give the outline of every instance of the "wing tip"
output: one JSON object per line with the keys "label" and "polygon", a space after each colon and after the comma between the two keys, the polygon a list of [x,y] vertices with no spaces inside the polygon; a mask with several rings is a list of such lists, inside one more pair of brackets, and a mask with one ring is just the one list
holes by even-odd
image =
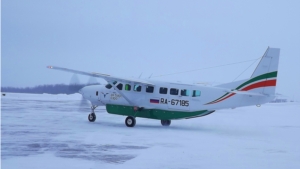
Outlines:
{"label": "wing tip", "polygon": [[107,76],[107,77],[111,75],[105,74],[94,72],[90,72],[95,75]]}

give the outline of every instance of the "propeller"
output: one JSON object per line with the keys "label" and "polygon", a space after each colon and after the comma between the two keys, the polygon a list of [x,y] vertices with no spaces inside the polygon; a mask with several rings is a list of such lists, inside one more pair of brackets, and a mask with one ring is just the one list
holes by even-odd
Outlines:
{"label": "propeller", "polygon": [[81,84],[77,75],[78,74],[74,74],[71,78],[68,88],[68,93],[66,94],[71,94],[78,93],[79,90],[85,86],[86,86],[85,84]]}
{"label": "propeller", "polygon": [[98,85],[100,84],[95,77],[90,77],[88,81],[88,83],[84,84],[85,83],[80,83],[80,81],[77,74],[74,74],[71,78],[70,82],[68,86],[68,93],[66,94],[71,94],[78,93],[80,89],[86,86],[94,85]]}
{"label": "propeller", "polygon": [[[86,86],[93,85],[98,85],[100,84],[95,77],[90,77],[88,81],[88,83],[84,84],[85,83],[80,83],[80,81],[77,74],[73,74],[73,76],[71,78],[70,82],[68,86],[68,93],[66,94],[70,94],[79,93],[79,90],[84,87]],[[81,98],[78,110],[80,112],[85,112],[90,111],[90,107],[91,105],[90,101],[89,101],[83,97],[81,97]]]}
{"label": "propeller", "polygon": [[89,101],[83,97],[81,95],[81,98],[79,106],[77,111],[80,112],[89,112],[90,110],[91,105],[90,101]]}

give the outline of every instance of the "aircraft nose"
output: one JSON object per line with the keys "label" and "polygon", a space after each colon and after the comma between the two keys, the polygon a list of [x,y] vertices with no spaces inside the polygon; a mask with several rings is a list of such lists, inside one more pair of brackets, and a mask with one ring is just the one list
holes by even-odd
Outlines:
{"label": "aircraft nose", "polygon": [[81,95],[85,95],[84,94],[86,90],[86,87],[84,87],[82,88],[78,91]]}
{"label": "aircraft nose", "polygon": [[82,88],[77,92],[79,93],[85,98],[90,97],[91,96],[91,92],[94,91],[92,86],[86,86]]}

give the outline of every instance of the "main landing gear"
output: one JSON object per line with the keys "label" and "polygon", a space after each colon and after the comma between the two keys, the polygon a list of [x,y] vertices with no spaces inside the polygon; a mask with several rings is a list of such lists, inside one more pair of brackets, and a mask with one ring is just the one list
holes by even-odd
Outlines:
{"label": "main landing gear", "polygon": [[170,126],[171,122],[171,120],[161,120],[162,127],[163,126]]}
{"label": "main landing gear", "polygon": [[[135,117],[129,116],[125,119],[125,123],[127,127],[134,127],[136,125],[136,121]],[[163,126],[170,126],[171,122],[171,120],[161,120],[162,127]]]}
{"label": "main landing gear", "polygon": [[136,123],[135,117],[129,116],[125,119],[125,123],[127,127],[134,127]]}
{"label": "main landing gear", "polygon": [[88,116],[88,120],[91,122],[94,122],[96,119],[96,115],[94,110],[95,110],[97,106],[91,106],[91,112]]}

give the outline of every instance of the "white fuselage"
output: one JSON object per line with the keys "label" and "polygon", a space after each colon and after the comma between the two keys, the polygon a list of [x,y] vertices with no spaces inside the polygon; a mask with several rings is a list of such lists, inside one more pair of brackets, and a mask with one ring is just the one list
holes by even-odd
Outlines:
{"label": "white fuselage", "polygon": [[202,86],[191,84],[186,84],[157,81],[149,79],[131,78],[118,77],[112,75],[94,72],[88,72],[59,67],[53,66],[48,66],[49,69],[53,69],[68,72],[100,78],[104,79],[109,84],[105,85],[96,85],[83,87],[79,92],[87,99],[92,103],[91,112],[88,117],[89,121],[93,122],[97,119],[94,111],[97,106],[105,105],[107,113],[127,116],[125,122],[128,127],[134,127],[136,122],[135,118],[137,117],[161,120],[162,126],[169,126],[174,119],[182,119],[206,116],[212,113],[216,110],[228,108],[234,108],[243,106],[258,105],[270,102],[274,97],[276,88],[278,68],[280,49],[276,48],[268,48],[262,57],[258,65],[249,79],[231,82],[212,87]]}
{"label": "white fuselage", "polygon": [[153,90],[148,90],[146,91],[147,85],[141,85],[141,90],[135,90],[138,88],[132,83],[128,83],[117,82],[114,87],[108,88],[110,85],[100,85],[86,86],[79,91],[85,99],[89,100],[92,104],[100,106],[108,104],[119,105],[132,105],[132,103],[139,107],[143,107],[147,109],[156,109],[178,111],[188,111],[211,110],[215,110],[227,108],[234,108],[243,106],[258,105],[269,102],[273,99],[273,96],[264,96],[242,95],[233,95],[218,102],[209,104],[208,103],[217,99],[228,92],[222,88],[216,87],[211,87],[167,82],[155,81],[149,81],[154,83]]}

